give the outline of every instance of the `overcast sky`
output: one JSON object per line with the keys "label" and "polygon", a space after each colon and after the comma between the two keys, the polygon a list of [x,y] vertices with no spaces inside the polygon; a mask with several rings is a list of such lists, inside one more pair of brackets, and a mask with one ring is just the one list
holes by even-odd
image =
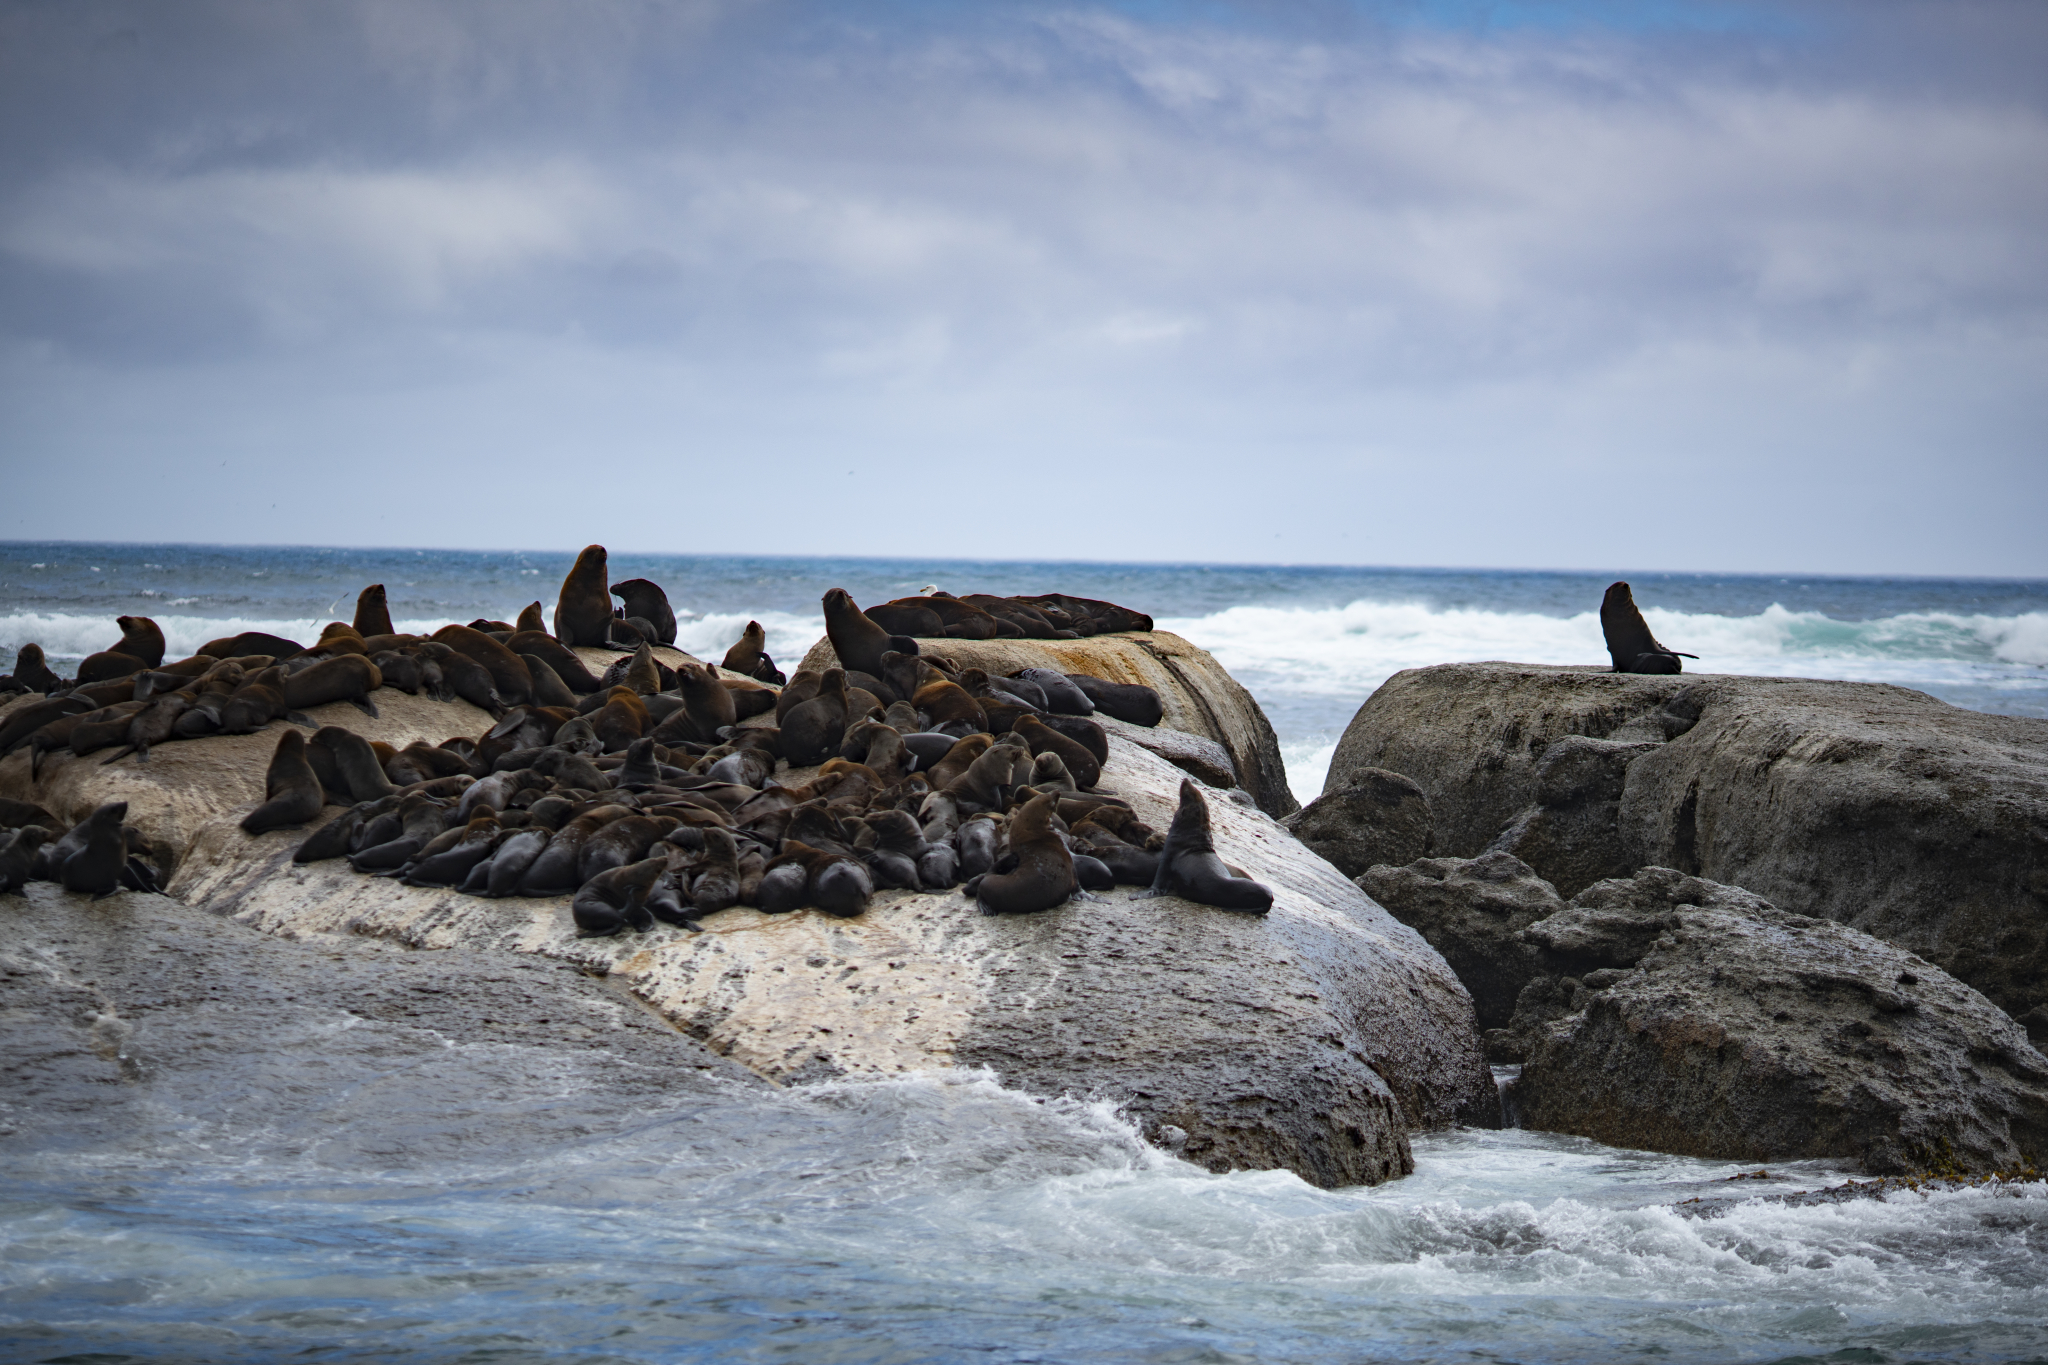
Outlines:
{"label": "overcast sky", "polygon": [[2041,3],[1072,5],[569,2],[0,3],[0,537],[737,552],[2048,575],[2048,6]]}

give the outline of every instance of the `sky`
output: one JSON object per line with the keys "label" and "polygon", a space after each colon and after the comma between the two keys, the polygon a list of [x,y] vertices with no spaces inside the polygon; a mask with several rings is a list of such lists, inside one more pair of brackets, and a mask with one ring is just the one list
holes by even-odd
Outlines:
{"label": "sky", "polygon": [[2041,3],[1165,3],[345,0],[0,4],[0,538],[613,549],[678,552],[2038,576],[2048,573],[2048,9]]}

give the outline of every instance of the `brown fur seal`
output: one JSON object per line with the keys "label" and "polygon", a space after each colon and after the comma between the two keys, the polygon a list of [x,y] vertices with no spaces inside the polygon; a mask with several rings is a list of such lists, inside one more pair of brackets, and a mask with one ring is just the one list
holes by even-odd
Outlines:
{"label": "brown fur seal", "polygon": [[1671,650],[1657,641],[1633,600],[1630,585],[1625,581],[1616,581],[1606,591],[1600,609],[1602,629],[1614,672],[1642,674],[1677,674],[1683,669],[1678,659],[1698,657]]}
{"label": "brown fur seal", "polygon": [[343,727],[327,726],[316,732],[312,739],[324,745],[331,754],[342,785],[336,795],[351,803],[367,802],[395,794],[397,789],[387,776],[380,758],[367,739]]}
{"label": "brown fur seal", "polygon": [[357,600],[353,621],[354,630],[362,637],[395,634],[388,607],[384,584],[373,584],[363,589]]}
{"label": "brown fur seal", "polygon": [[561,681],[573,692],[582,697],[601,689],[601,680],[590,672],[579,656],[546,633],[521,629],[503,641],[506,648],[523,657],[539,658],[547,663]]}
{"label": "brown fur seal", "polygon": [[1005,873],[988,873],[979,877],[973,887],[975,898],[984,914],[1033,913],[1049,909],[1068,899],[1078,889],[1072,856],[1053,823],[1055,816],[1055,798],[1043,794],[1027,802],[1010,821],[1008,835],[1010,853],[1018,859],[1015,869]]}
{"label": "brown fur seal", "polygon": [[379,714],[369,695],[382,685],[382,675],[369,659],[359,654],[341,654],[284,677],[281,693],[288,709],[299,712],[327,703],[347,701],[374,718]]}
{"label": "brown fur seal", "polygon": [[121,640],[109,649],[86,657],[79,665],[76,680],[80,685],[130,676],[137,672],[158,667],[163,661],[165,641],[161,630],[152,619],[144,617],[122,616],[116,619],[123,632]]}
{"label": "brown fur seal", "polygon": [[526,705],[532,700],[532,677],[523,660],[505,644],[485,633],[466,626],[450,624],[434,632],[432,639],[448,646],[485,667],[490,673],[500,701],[509,706]]}
{"label": "brown fur seal", "polygon": [[607,870],[583,884],[572,901],[572,916],[580,937],[611,936],[628,927],[638,932],[652,929],[656,921],[646,907],[646,900],[656,883],[668,870],[667,858],[649,859]]}
{"label": "brown fur seal", "polygon": [[1171,895],[1220,908],[1267,914],[1274,898],[1270,889],[1255,881],[1234,876],[1215,853],[1207,804],[1193,780],[1183,778],[1180,788],[1180,805],[1167,834],[1153,883],[1146,895]]}
{"label": "brown fur seal", "polygon": [[281,733],[266,775],[266,800],[248,814],[240,824],[244,832],[254,836],[285,826],[304,824],[317,818],[326,801],[322,786],[307,758],[305,737],[300,730],[288,728]]}
{"label": "brown fur seal", "polygon": [[609,592],[623,602],[626,618],[643,620],[654,627],[654,643],[673,645],[676,638],[676,618],[666,593],[660,586],[644,578],[634,578],[610,585]]}
{"label": "brown fur seal", "polygon": [[62,679],[48,667],[42,648],[36,643],[25,643],[17,653],[13,676],[17,684],[32,691],[46,694],[62,685]]}
{"label": "brown fur seal", "polygon": [[302,651],[304,647],[295,641],[261,632],[252,631],[211,641],[196,652],[225,660],[254,655],[268,656],[275,662],[280,662]]}
{"label": "brown fur seal", "polygon": [[849,703],[844,670],[835,668],[825,671],[814,697],[790,708],[779,719],[783,755],[795,767],[820,763],[833,754],[842,740],[849,718]]}
{"label": "brown fur seal", "polygon": [[1026,715],[1015,722],[1014,732],[1027,744],[1034,755],[1049,752],[1057,754],[1076,782],[1085,790],[1097,785],[1101,772],[1100,760],[1087,746],[1048,725],[1037,716]]}
{"label": "brown fur seal", "polygon": [[608,587],[607,553],[603,545],[589,545],[581,552],[562,584],[553,620],[554,635],[561,644],[572,649],[580,646],[601,647],[608,643],[613,616]]}
{"label": "brown fur seal", "polygon": [[537,599],[521,610],[514,625],[517,632],[535,631],[545,633],[547,626],[541,603]]}
{"label": "brown fur seal", "polygon": [[864,613],[888,633],[913,638],[938,638],[946,634],[945,620],[922,597],[909,597],[866,608]]}
{"label": "brown fur seal", "polygon": [[862,612],[844,589],[835,588],[825,593],[822,602],[827,632],[842,667],[878,676],[883,672],[882,655],[892,650],[913,655],[919,653],[915,642],[905,637],[893,635]]}
{"label": "brown fur seal", "polygon": [[51,831],[39,825],[30,825],[23,828],[0,831],[0,894],[19,893],[30,878],[38,852],[51,836]]}

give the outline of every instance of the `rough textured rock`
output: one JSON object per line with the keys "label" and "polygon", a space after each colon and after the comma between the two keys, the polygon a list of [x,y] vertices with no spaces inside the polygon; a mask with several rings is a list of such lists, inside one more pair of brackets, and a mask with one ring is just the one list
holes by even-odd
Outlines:
{"label": "rough textured rock", "polygon": [[1352,784],[1339,791],[1328,792],[1282,822],[1302,842],[1353,879],[1378,864],[1405,865],[1430,854],[1433,849],[1432,818],[1427,798],[1413,781],[1397,773],[1368,768],[1354,771]]}
{"label": "rough textured rock", "polygon": [[1152,727],[1138,726],[1098,712],[1092,718],[1106,729],[1164,759],[1208,786],[1224,790],[1241,787],[1234,763],[1228,750],[1214,740],[1163,725]]}
{"label": "rough textured rock", "polygon": [[[1026,667],[1040,667],[1151,687],[1159,693],[1164,711],[1163,727],[1214,740],[1227,752],[1238,784],[1251,794],[1261,809],[1279,819],[1300,807],[1289,787],[1274,731],[1256,701],[1212,656],[1171,632],[1123,632],[1075,640],[1014,640],[972,641],[948,638],[918,641],[923,652],[952,659],[961,667],[979,667],[994,675],[1005,675]],[[819,640],[798,667],[823,670],[838,664],[829,640]]]}
{"label": "rough textured rock", "polygon": [[1541,949],[1570,992],[1569,1013],[1549,1022],[1518,1018],[1515,1028],[1528,1036],[1526,1064],[1508,1096],[1511,1109],[1525,1126],[1584,1135],[1614,1145],[1730,1159],[1853,1158],[1871,1172],[2008,1170],[2048,1155],[2048,1064],[2018,1026],[1983,996],[1911,953],[1836,923],[1780,912],[1759,896],[1666,869],[1649,867],[1632,879],[1601,882],[1521,934]]}
{"label": "rough textured rock", "polygon": [[1472,995],[1479,1025],[1484,1030],[1506,1030],[1515,1012],[1517,999],[1531,980],[1546,971],[1542,951],[1522,937],[1521,930],[1565,908],[1554,887],[1510,854],[1491,853],[1476,859],[1422,859],[1405,866],[1377,865],[1358,877],[1357,885],[1398,919],[1416,930],[1443,955]]}
{"label": "rough textured rock", "polygon": [[[608,977],[715,1052],[776,1081],[988,1064],[1019,1088],[1113,1098],[1190,1159],[1216,1167],[1289,1168],[1324,1186],[1380,1180],[1410,1170],[1409,1129],[1500,1120],[1464,989],[1437,954],[1237,793],[1210,801],[1219,851],[1277,892],[1271,915],[1248,917],[1168,898],[1136,900],[1128,888],[1036,916],[981,917],[961,895],[885,894],[854,921],[807,911],[773,917],[739,907],[708,918],[702,935],[669,928],[616,939],[576,939],[567,897],[490,901],[357,875],[338,862],[296,866],[289,859],[305,831],[279,831],[251,841],[235,824],[258,799],[273,733],[159,746],[129,818],[176,855],[171,895],[285,938],[360,934],[416,947],[532,953]],[[1127,797],[1159,829],[1169,824],[1182,771],[1114,734],[1102,787]],[[378,693],[385,721],[434,740],[483,727],[481,712],[411,699]],[[65,787],[67,801],[89,808],[115,770],[89,769]],[[362,733],[399,737],[358,712],[333,717]],[[0,791],[34,797],[15,786],[12,764],[0,770]]]}
{"label": "rough textured rock", "polygon": [[[2018,1016],[2048,1003],[2048,721],[1974,713],[1889,685],[1707,675],[1633,676],[1581,669],[1490,663],[1442,666],[1399,673],[1362,705],[1338,747],[1326,790],[1337,791],[1362,767],[1390,768],[1414,779],[1431,801],[1439,853],[1467,857],[1501,841],[1566,887],[1595,867],[1664,866],[1752,889],[1786,910],[1842,922],[1919,953]],[[1608,750],[1606,761],[1626,768],[1611,829],[1603,826],[1605,798],[1556,807],[1545,804],[1538,766],[1550,747],[1571,736],[1653,746],[1643,751]],[[1533,807],[1542,817],[1504,836]]]}
{"label": "rough textured rock", "polygon": [[1488,851],[1511,854],[1536,868],[1566,897],[1597,881],[1629,875],[1636,867],[1619,828],[1619,808],[1630,763],[1660,746],[1654,742],[1599,739],[1571,734],[1550,744],[1535,764],[1537,799],[1488,844]]}

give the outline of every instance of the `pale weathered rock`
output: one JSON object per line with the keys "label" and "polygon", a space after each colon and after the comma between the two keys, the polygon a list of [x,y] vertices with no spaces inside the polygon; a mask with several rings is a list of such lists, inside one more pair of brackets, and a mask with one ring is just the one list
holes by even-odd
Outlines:
{"label": "pale weathered rock", "polygon": [[1525,1037],[1526,1065],[1508,1094],[1511,1110],[1524,1126],[1584,1135],[1613,1145],[1740,1160],[1857,1159],[1871,1172],[2010,1170],[2048,1157],[2048,1062],[2028,1042],[2023,1030],[1980,994],[1911,953],[1830,921],[1782,913],[1754,894],[1662,868],[1647,868],[1633,879],[1601,882],[1521,933],[1559,975],[1532,982],[1513,1027]]}
{"label": "pale weathered rock", "polygon": [[1303,843],[1353,879],[1378,864],[1405,865],[1432,853],[1433,825],[1427,798],[1413,781],[1397,773],[1371,768],[1353,771],[1351,786],[1326,793],[1282,822]]}
{"label": "pale weathered rock", "polygon": [[1241,786],[1229,751],[1214,740],[1163,725],[1152,727],[1138,726],[1097,711],[1091,718],[1106,729],[1171,763],[1207,786],[1227,790]]}
{"label": "pale weathered rock", "polygon": [[[1096,676],[1112,682],[1144,685],[1158,692],[1164,711],[1163,727],[1214,740],[1228,753],[1235,781],[1251,794],[1261,809],[1279,819],[1300,807],[1290,790],[1272,726],[1252,696],[1209,654],[1168,631],[1118,633],[1072,640],[919,640],[920,651],[953,660],[960,668],[980,668],[997,677],[1031,666]],[[817,642],[798,667],[821,670],[837,666],[838,660],[828,639]]]}
{"label": "pale weathered rock", "polygon": [[[1786,910],[1844,922],[1927,957],[2016,1015],[2048,1004],[2048,720],[1977,714],[1889,685],[1712,675],[1634,676],[1592,670],[1487,662],[1397,673],[1360,708],[1339,745],[1325,790],[1338,790],[1362,767],[1390,768],[1414,779],[1430,799],[1439,853],[1470,857],[1496,841],[1567,887],[1594,870],[1662,865],[1752,889]],[[1537,768],[1549,748],[1573,735],[1651,749],[1609,748],[1603,761],[1626,772],[1609,826],[1604,797],[1555,808],[1545,803]],[[1533,807],[1544,814],[1504,836]]]}
{"label": "pale weathered rock", "polygon": [[[1408,1129],[1498,1120],[1498,1104],[1473,1030],[1470,1000],[1440,956],[1238,794],[1210,801],[1219,851],[1276,891],[1272,914],[1248,917],[1168,898],[1137,899],[1129,888],[1034,916],[982,917],[962,895],[884,894],[857,920],[806,911],[776,917],[739,907],[708,918],[702,935],[670,928],[616,939],[576,939],[567,897],[493,901],[357,875],[339,861],[297,866],[289,858],[307,831],[287,830],[249,839],[236,824],[262,796],[262,773],[280,726],[256,735],[159,745],[145,780],[89,765],[62,781],[65,805],[89,808],[118,782],[133,796],[130,818],[170,853],[172,895],[280,936],[369,935],[416,947],[530,952],[609,975],[715,1052],[777,1081],[988,1064],[1022,1089],[1105,1097],[1124,1104],[1153,1131],[1184,1130],[1183,1156],[1216,1167],[1287,1167],[1325,1186],[1379,1180],[1409,1170]],[[379,691],[380,722],[343,707],[327,719],[393,742],[481,731],[488,719],[472,708],[409,698]],[[1127,797],[1150,824],[1169,824],[1182,771],[1114,733],[1101,788]],[[22,772],[0,767],[0,790],[19,797]]]}

